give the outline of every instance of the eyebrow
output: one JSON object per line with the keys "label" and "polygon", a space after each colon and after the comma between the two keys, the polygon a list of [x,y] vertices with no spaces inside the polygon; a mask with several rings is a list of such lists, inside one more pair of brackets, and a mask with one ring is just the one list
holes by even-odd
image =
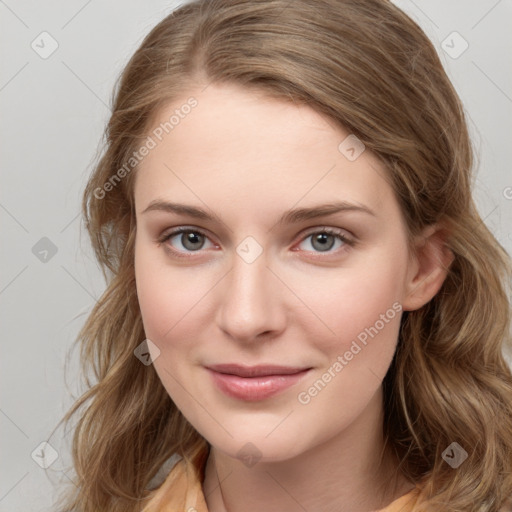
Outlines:
{"label": "eyebrow", "polygon": [[[292,209],[284,213],[276,224],[297,223],[310,219],[335,214],[335,213],[352,211],[365,213],[375,217],[377,216],[375,212],[365,205],[358,203],[351,203],[347,201],[337,201],[310,207]],[[140,213],[143,214],[152,211],[163,211],[178,214],[186,215],[203,220],[214,220],[220,223],[223,223],[218,216],[199,207],[160,200],[154,200]]]}

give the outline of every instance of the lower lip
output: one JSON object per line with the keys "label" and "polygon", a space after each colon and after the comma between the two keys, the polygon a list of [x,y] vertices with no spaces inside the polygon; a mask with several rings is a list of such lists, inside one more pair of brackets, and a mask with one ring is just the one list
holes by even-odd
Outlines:
{"label": "lower lip", "polygon": [[310,370],[305,370],[294,374],[284,375],[272,375],[257,377],[242,377],[235,375],[221,373],[208,369],[217,387],[228,396],[238,399],[248,401],[257,401],[265,399],[275,395],[294,385],[306,375]]}

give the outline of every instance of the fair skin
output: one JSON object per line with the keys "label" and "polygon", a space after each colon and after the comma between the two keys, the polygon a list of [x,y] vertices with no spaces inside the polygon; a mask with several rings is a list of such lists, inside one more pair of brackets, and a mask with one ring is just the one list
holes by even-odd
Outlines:
{"label": "fair skin", "polygon": [[[397,464],[388,453],[378,467],[382,446],[382,383],[396,348],[401,313],[393,314],[393,303],[405,311],[417,309],[430,300],[442,286],[451,257],[443,246],[441,232],[433,225],[419,238],[414,255],[407,252],[405,222],[380,162],[368,149],[352,162],[337,149],[349,133],[309,107],[276,100],[232,85],[211,85],[191,91],[159,112],[154,127],[165,120],[193,94],[199,104],[144,158],[137,172],[134,192],[137,220],[135,263],[137,290],[146,335],[161,351],[153,363],[163,385],[184,416],[211,445],[203,487],[209,512],[312,511],[365,512],[382,508],[415,486],[399,475],[395,485],[385,485]],[[219,363],[260,364],[269,363],[312,368],[303,380],[271,398],[250,402],[227,396],[214,385],[205,365]],[[306,403],[297,398],[324,375],[365,329],[378,324],[378,332],[333,378]],[[370,209],[374,214],[354,209],[293,222],[278,223],[279,218],[290,209],[314,207],[341,200]],[[204,219],[157,209],[144,210],[155,200],[191,205],[219,218]],[[237,253],[237,246],[250,235],[263,251],[251,264]],[[249,442],[257,448],[258,463],[248,466],[237,454]],[[192,245],[182,233],[161,243],[157,240],[182,225],[195,232]],[[351,244],[327,234],[327,244],[316,243],[315,237],[329,227],[355,243]],[[375,323],[385,313],[387,322]]]}

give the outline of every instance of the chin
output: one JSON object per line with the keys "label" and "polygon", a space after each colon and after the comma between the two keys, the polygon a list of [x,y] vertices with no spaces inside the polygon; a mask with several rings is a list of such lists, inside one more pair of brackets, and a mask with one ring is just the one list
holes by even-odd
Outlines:
{"label": "chin", "polygon": [[238,459],[248,467],[252,467],[253,464],[264,462],[266,463],[283,461],[291,459],[303,453],[308,448],[303,444],[304,436],[299,433],[295,435],[284,430],[280,433],[274,432],[269,435],[269,430],[267,426],[257,429],[253,424],[252,428],[234,430],[227,428],[233,437],[226,435],[220,437],[216,436],[208,436],[208,432],[201,433],[215,449],[234,459]]}

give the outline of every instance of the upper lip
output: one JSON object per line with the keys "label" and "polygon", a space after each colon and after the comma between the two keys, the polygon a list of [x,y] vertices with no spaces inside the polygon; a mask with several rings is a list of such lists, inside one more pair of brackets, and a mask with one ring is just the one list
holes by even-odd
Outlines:
{"label": "upper lip", "polygon": [[310,369],[306,367],[291,367],[275,365],[266,365],[248,366],[236,364],[220,364],[216,365],[211,365],[206,367],[216,372],[246,377],[251,377],[275,375],[288,375],[297,373]]}

